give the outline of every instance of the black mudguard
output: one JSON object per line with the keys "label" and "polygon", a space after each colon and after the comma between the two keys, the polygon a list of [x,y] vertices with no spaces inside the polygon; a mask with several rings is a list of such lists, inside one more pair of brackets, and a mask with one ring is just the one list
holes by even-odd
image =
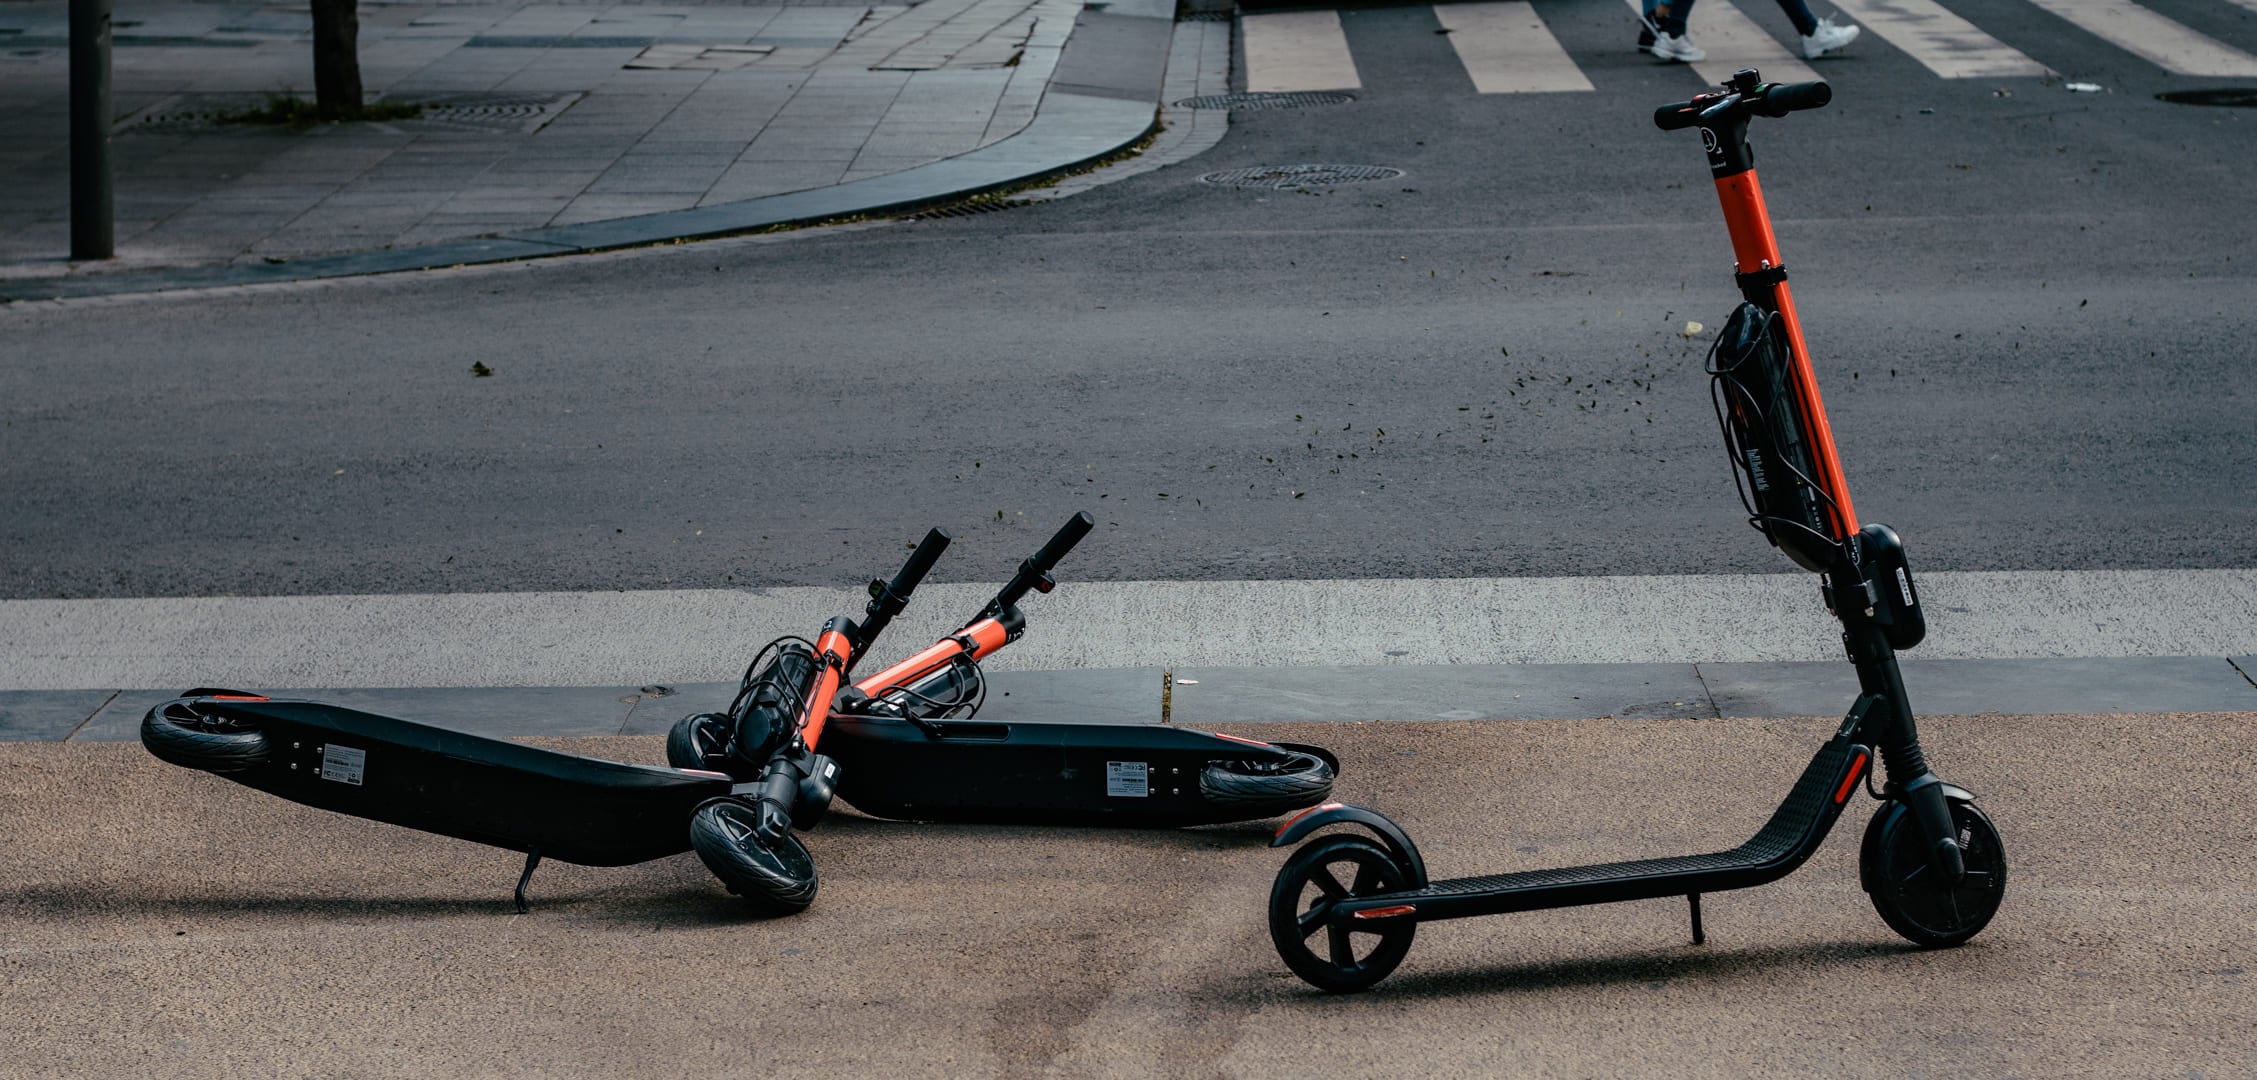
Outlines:
{"label": "black mudguard", "polygon": [[619,867],[689,851],[689,820],[700,802],[729,794],[733,782],[725,775],[599,760],[322,703],[297,700],[216,700],[205,696],[192,703],[201,714],[226,716],[254,725],[269,741],[264,762],[224,775],[229,779],[305,805],[582,865]]}
{"label": "black mudguard", "polygon": [[[841,768],[838,794],[862,812],[882,817],[926,821],[1174,827],[1255,819],[1266,815],[1212,802],[1202,796],[1200,776],[1209,763],[1219,760],[1285,761],[1289,755],[1274,745],[1172,726],[936,721],[928,728],[903,719],[834,714],[823,729],[821,750],[837,759]],[[1320,749],[1295,745],[1294,749],[1317,756],[1338,773],[1337,759]]]}
{"label": "black mudguard", "polygon": [[1350,825],[1360,827],[1374,834],[1394,857],[1404,872],[1408,889],[1424,889],[1429,881],[1422,857],[1407,833],[1395,821],[1374,810],[1353,804],[1327,803],[1292,817],[1280,827],[1269,845],[1274,848],[1293,844],[1324,828],[1334,825]]}

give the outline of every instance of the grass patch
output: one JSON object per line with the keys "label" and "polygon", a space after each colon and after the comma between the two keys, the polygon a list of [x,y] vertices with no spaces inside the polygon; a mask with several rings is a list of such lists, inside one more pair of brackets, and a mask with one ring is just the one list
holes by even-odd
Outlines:
{"label": "grass patch", "polygon": [[219,114],[214,118],[218,123],[271,125],[301,128],[327,123],[407,120],[421,115],[427,107],[420,104],[379,101],[353,109],[323,107],[311,101],[287,95],[270,96],[262,106]]}

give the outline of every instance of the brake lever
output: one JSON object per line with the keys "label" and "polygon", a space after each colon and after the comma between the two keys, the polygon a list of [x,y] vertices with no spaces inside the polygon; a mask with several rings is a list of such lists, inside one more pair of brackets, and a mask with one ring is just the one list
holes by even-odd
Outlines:
{"label": "brake lever", "polygon": [[1733,92],[1724,95],[1718,102],[1702,110],[1695,124],[1704,126],[1721,119],[1724,113],[1740,104],[1743,99],[1741,93]]}

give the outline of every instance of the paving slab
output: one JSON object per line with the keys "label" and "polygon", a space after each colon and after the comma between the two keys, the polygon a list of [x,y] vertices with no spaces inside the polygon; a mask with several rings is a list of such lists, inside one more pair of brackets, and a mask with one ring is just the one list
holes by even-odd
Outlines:
{"label": "paving slab", "polygon": [[[2106,657],[2033,660],[1900,660],[1906,686],[1918,714],[2055,713],[2070,709],[2090,713],[2198,712],[2257,708],[2257,690],[2224,657]],[[1703,664],[1698,667],[1722,716],[1823,716],[1843,714],[1860,693],[1854,670],[1846,663],[1788,662],[1761,664]]]}
{"label": "paving slab", "polygon": [[90,719],[115,695],[115,691],[90,690],[17,692],[0,694],[0,742],[23,741],[63,741]]}
{"label": "paving slab", "polygon": [[1716,716],[1693,664],[1545,665],[1409,665],[1378,667],[1196,667],[1175,669],[1171,708],[1173,722],[1193,726],[1233,722],[1291,722],[1385,720],[1525,720],[1609,716],[1703,718]]}
{"label": "paving slab", "polygon": [[[0,220],[29,219],[0,236],[0,300],[48,299],[378,273],[668,242],[922,206],[1065,170],[1134,142],[1152,130],[1171,43],[1172,10],[1142,3],[1089,16],[1090,46],[1067,50],[1080,0],[1034,0],[874,9],[774,7],[772,17],[704,5],[667,13],[522,0],[479,6],[409,5],[372,14],[363,24],[364,77],[373,95],[395,101],[425,98],[442,110],[494,99],[445,99],[510,84],[566,97],[520,129],[468,130],[432,119],[329,126],[308,134],[172,123],[167,102],[259,93],[303,82],[307,30],[292,12],[233,2],[216,26],[190,19],[163,40],[206,55],[178,63],[135,37],[118,36],[118,81],[134,113],[115,139],[123,204],[148,203],[148,188],[173,187],[157,216],[120,215],[119,261],[65,264],[67,134],[52,118],[62,85],[61,0],[32,0],[0,10],[0,30],[19,29],[15,44],[50,42],[29,64],[36,76],[0,84],[1,142],[40,148],[0,168]],[[439,204],[509,185],[494,163],[564,140],[576,147],[572,171],[600,173],[574,187],[565,206],[524,204],[541,228],[509,228],[505,237],[539,246],[514,246],[480,233],[522,216],[445,217]],[[227,38],[225,28],[272,15],[277,38]],[[844,195],[789,202],[774,199],[844,183]],[[221,49],[257,54],[242,64],[214,66],[204,61]],[[667,66],[635,62],[650,48],[675,49]],[[643,151],[686,148],[711,156],[655,158]],[[137,98],[130,88],[159,70],[162,85]],[[1052,77],[1069,80],[1073,92],[1041,93]],[[283,175],[296,183],[285,200],[273,188]],[[417,59],[395,66],[397,41]]]}

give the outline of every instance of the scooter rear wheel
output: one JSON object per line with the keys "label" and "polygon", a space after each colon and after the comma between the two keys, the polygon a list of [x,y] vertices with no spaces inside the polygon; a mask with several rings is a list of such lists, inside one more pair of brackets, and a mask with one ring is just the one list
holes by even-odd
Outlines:
{"label": "scooter rear wheel", "polygon": [[726,887],[764,916],[792,915],[807,908],[815,897],[819,882],[812,858],[796,836],[787,832],[771,843],[758,832],[759,811],[737,799],[717,798],[700,805],[694,814],[690,826],[691,844],[701,859]]}
{"label": "scooter rear wheel", "polygon": [[263,731],[250,722],[198,710],[191,700],[181,699],[155,706],[144,716],[140,734],[145,747],[156,757],[173,764],[219,774],[240,772],[265,764],[271,747]]}
{"label": "scooter rear wheel", "polygon": [[670,766],[679,769],[694,769],[710,771],[725,771],[720,766],[726,762],[730,733],[731,718],[725,713],[702,713],[685,716],[672,726],[666,740],[666,756]]}
{"label": "scooter rear wheel", "polygon": [[1861,878],[1876,910],[1889,927],[1916,945],[1929,948],[1954,947],[1972,938],[1988,924],[2003,900],[2007,874],[2006,860],[1997,831],[1985,814],[1971,803],[1954,798],[1948,802],[1967,874],[1958,884],[1944,881],[1928,859],[1925,836],[1913,815],[1900,801],[1885,802],[1869,823],[1861,847]]}
{"label": "scooter rear wheel", "polygon": [[1322,802],[1329,795],[1334,777],[1333,767],[1313,754],[1282,747],[1290,758],[1276,762],[1247,759],[1212,760],[1202,771],[1200,779],[1201,794],[1210,804],[1243,812],[1248,819],[1280,815]]}
{"label": "scooter rear wheel", "polygon": [[[1371,840],[1347,834],[1332,834],[1307,843],[1288,860],[1273,885],[1269,907],[1269,929],[1278,954],[1295,974],[1319,989],[1339,993],[1365,990],[1391,973],[1409,951],[1416,929],[1416,920],[1406,917],[1385,918],[1366,925],[1330,926],[1325,916],[1337,902],[1405,888],[1406,875],[1384,848]],[[1324,934],[1322,951],[1310,948],[1310,938]],[[1359,938],[1377,938],[1359,957]],[[1348,868],[1348,882],[1343,884],[1337,868]]]}

